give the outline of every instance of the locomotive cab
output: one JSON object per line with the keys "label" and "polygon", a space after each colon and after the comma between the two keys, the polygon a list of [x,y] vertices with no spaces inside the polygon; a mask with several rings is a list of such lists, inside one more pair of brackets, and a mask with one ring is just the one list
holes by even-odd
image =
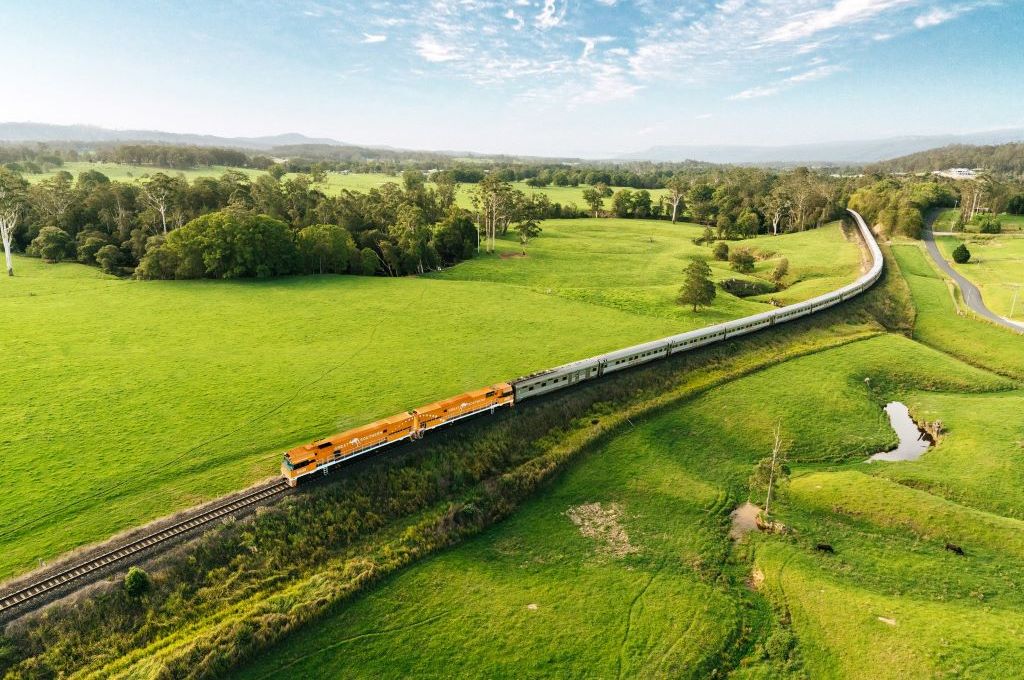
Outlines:
{"label": "locomotive cab", "polygon": [[290,486],[295,487],[299,476],[308,473],[315,469],[316,465],[316,459],[313,453],[302,450],[303,447],[299,449],[294,449],[285,453],[282,460],[281,469],[282,476],[287,480]]}

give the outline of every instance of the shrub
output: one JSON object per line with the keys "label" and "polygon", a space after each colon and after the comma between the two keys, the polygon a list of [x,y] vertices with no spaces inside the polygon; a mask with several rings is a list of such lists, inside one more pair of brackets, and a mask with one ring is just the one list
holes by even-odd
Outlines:
{"label": "shrub", "polygon": [[105,273],[116,273],[123,260],[122,254],[119,248],[111,244],[108,244],[101,247],[95,254],[95,261]]}
{"label": "shrub", "polygon": [[136,598],[144,594],[150,590],[151,582],[147,573],[139,567],[134,566],[129,569],[124,580],[124,588],[125,592],[129,597]]}
{"label": "shrub", "polygon": [[772,280],[777,284],[780,284],[783,279],[788,275],[789,269],[789,263],[787,258],[782,258],[777,264],[771,275]]}
{"label": "shrub", "polygon": [[774,630],[765,643],[765,651],[767,656],[774,661],[779,662],[785,661],[789,656],[795,644],[795,639],[792,633],[787,629],[782,628]]}
{"label": "shrub", "polygon": [[65,258],[74,256],[75,249],[73,240],[69,234],[60,228],[52,226],[47,226],[42,228],[36,238],[32,240],[28,253],[40,256],[45,261],[54,263],[59,262]]}
{"label": "shrub", "polygon": [[716,260],[725,261],[729,259],[729,245],[723,241],[719,241],[714,247],[712,252],[713,256]]}
{"label": "shrub", "polygon": [[95,256],[99,249],[108,244],[109,240],[104,233],[96,230],[88,230],[79,233],[76,238],[77,244],[77,258],[79,262],[86,264],[96,264]]}
{"label": "shrub", "polygon": [[968,249],[964,243],[962,243],[953,250],[952,256],[955,262],[959,264],[964,264],[969,262],[971,255]]}
{"label": "shrub", "polygon": [[732,250],[728,256],[731,268],[737,272],[746,273],[754,272],[754,267],[755,259],[753,255],[749,250],[737,248]]}
{"label": "shrub", "polygon": [[977,215],[972,222],[978,226],[980,233],[987,234],[998,234],[1002,232],[1002,226],[1000,221],[992,215]]}
{"label": "shrub", "polygon": [[736,279],[727,279],[719,283],[720,287],[727,292],[737,297],[743,298],[767,293],[776,292],[777,287],[767,282],[758,280]]}

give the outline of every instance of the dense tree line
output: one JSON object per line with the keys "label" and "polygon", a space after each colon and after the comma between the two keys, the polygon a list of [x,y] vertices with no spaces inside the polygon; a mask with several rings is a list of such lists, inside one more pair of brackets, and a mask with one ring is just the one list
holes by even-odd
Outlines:
{"label": "dense tree line", "polygon": [[148,144],[119,145],[109,150],[102,150],[95,154],[96,160],[115,163],[177,169],[189,169],[204,166],[219,165],[237,167],[255,167],[252,156],[239,150],[212,147]]}
{"label": "dense tree line", "polygon": [[958,199],[955,188],[949,183],[911,179],[887,178],[861,188],[850,198],[849,207],[859,212],[868,222],[885,230],[891,235],[901,235],[916,239],[921,237],[925,214],[933,208],[945,206],[953,207]]}
{"label": "dense tree line", "polygon": [[191,182],[159,171],[132,183],[113,181],[93,169],[74,178],[65,171],[32,185],[16,173],[0,168],[0,218],[11,247],[53,262],[72,259],[117,273],[135,273],[143,278],[228,278],[303,273],[348,273],[399,276],[448,266],[470,257],[483,248],[493,250],[495,239],[515,230],[523,244],[539,232],[539,220],[577,214],[541,195],[528,196],[492,174],[472,188],[476,212],[461,209],[454,203],[458,185],[452,177],[438,176],[430,187],[421,171],[405,171],[400,185],[391,181],[366,193],[347,191],[331,197],[316,189],[311,177],[302,174],[282,181],[267,173],[255,178],[233,169],[217,177],[200,177]]}

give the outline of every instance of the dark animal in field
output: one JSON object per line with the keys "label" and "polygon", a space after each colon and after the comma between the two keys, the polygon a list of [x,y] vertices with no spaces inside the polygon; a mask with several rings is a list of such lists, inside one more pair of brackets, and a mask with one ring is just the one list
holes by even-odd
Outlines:
{"label": "dark animal in field", "polygon": [[831,554],[834,554],[835,552],[834,548],[830,544],[824,543],[819,543],[815,545],[815,550]]}
{"label": "dark animal in field", "polygon": [[965,554],[963,548],[955,544],[949,543],[947,542],[945,545],[945,549],[956,554],[960,556],[964,556]]}

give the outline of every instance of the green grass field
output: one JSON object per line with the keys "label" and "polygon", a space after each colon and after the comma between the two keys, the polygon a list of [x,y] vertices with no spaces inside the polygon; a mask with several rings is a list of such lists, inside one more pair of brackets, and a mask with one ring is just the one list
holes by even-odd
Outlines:
{"label": "green grass field", "polygon": [[[242,168],[230,168],[223,166],[212,166],[186,170],[109,163],[69,162],[51,172],[26,176],[30,182],[39,182],[62,169],[76,176],[87,170],[98,170],[113,180],[128,182],[136,181],[144,175],[162,172],[173,175],[181,174],[190,181],[200,177],[218,177],[227,169],[239,170],[255,178],[265,171]],[[379,173],[342,173],[330,172],[323,182],[313,185],[328,195],[338,195],[344,190],[365,192],[389,182],[401,184],[402,176]],[[537,193],[546,195],[551,201],[565,205],[573,203],[582,210],[586,210],[587,206],[582,195],[587,186],[571,187],[532,187],[523,182],[512,182],[513,187],[529,195]],[[468,209],[472,207],[471,192],[473,185],[461,185],[456,200],[459,205]],[[655,204],[666,193],[664,189],[651,189],[650,193]],[[611,198],[605,200],[605,208],[611,208]],[[284,179],[295,176],[287,174]],[[611,187],[616,191],[622,187]]]}
{"label": "green grass field", "polygon": [[[600,443],[509,520],[454,548],[411,566],[295,635],[236,677],[377,677],[394,674],[421,677],[708,677],[713,670],[743,678],[806,677],[1010,677],[1024,659],[1024,596],[1015,585],[1024,574],[1021,509],[1020,446],[1024,393],[1006,380],[900,336],[884,335],[787,361],[662,409]],[[779,518],[793,530],[785,535],[758,535],[734,548],[728,536],[728,511],[745,498],[751,465],[770,451],[774,424],[780,423],[795,478],[782,492]],[[864,456],[894,442],[880,406],[893,397],[905,400],[916,414],[944,417],[949,433],[918,463],[866,465]],[[967,546],[967,559],[942,550],[946,540]],[[588,511],[602,530],[572,521]],[[835,545],[835,556],[814,551],[815,541]],[[982,465],[976,459],[979,446],[987,452]]]}
{"label": "green grass field", "polygon": [[[696,314],[671,304],[688,254],[708,252],[689,241],[697,228],[644,222],[579,220],[548,224],[526,258],[482,257],[440,274],[419,278],[301,277],[259,282],[144,282],[106,278],[95,269],[75,264],[47,265],[27,257],[15,260],[16,276],[0,283],[0,308],[20,329],[0,339],[5,356],[18,358],[7,369],[8,399],[0,413],[5,462],[0,476],[6,490],[0,511],[10,519],[0,531],[0,575],[9,575],[73,547],[275,474],[282,448],[469,389],[593,354],[768,308],[721,293],[713,306]],[[794,275],[849,280],[855,273],[858,249],[834,228],[757,242],[791,256]],[[827,249],[830,269],[814,264],[813,250]]]}
{"label": "green grass field", "polygon": [[911,290],[918,316],[914,330],[914,338],[970,363],[1019,379],[1024,379],[1024,346],[1019,337],[1001,328],[966,317],[967,309],[959,298],[959,291],[936,271],[921,245],[893,245],[895,259]]}
{"label": "green grass field", "polygon": [[[946,236],[936,238],[946,258],[964,276],[978,286],[988,307],[997,314],[1024,323],[1024,253],[1024,238],[1017,236],[972,235],[964,238]],[[971,252],[971,262],[961,265],[952,262],[952,250],[963,241]]]}

